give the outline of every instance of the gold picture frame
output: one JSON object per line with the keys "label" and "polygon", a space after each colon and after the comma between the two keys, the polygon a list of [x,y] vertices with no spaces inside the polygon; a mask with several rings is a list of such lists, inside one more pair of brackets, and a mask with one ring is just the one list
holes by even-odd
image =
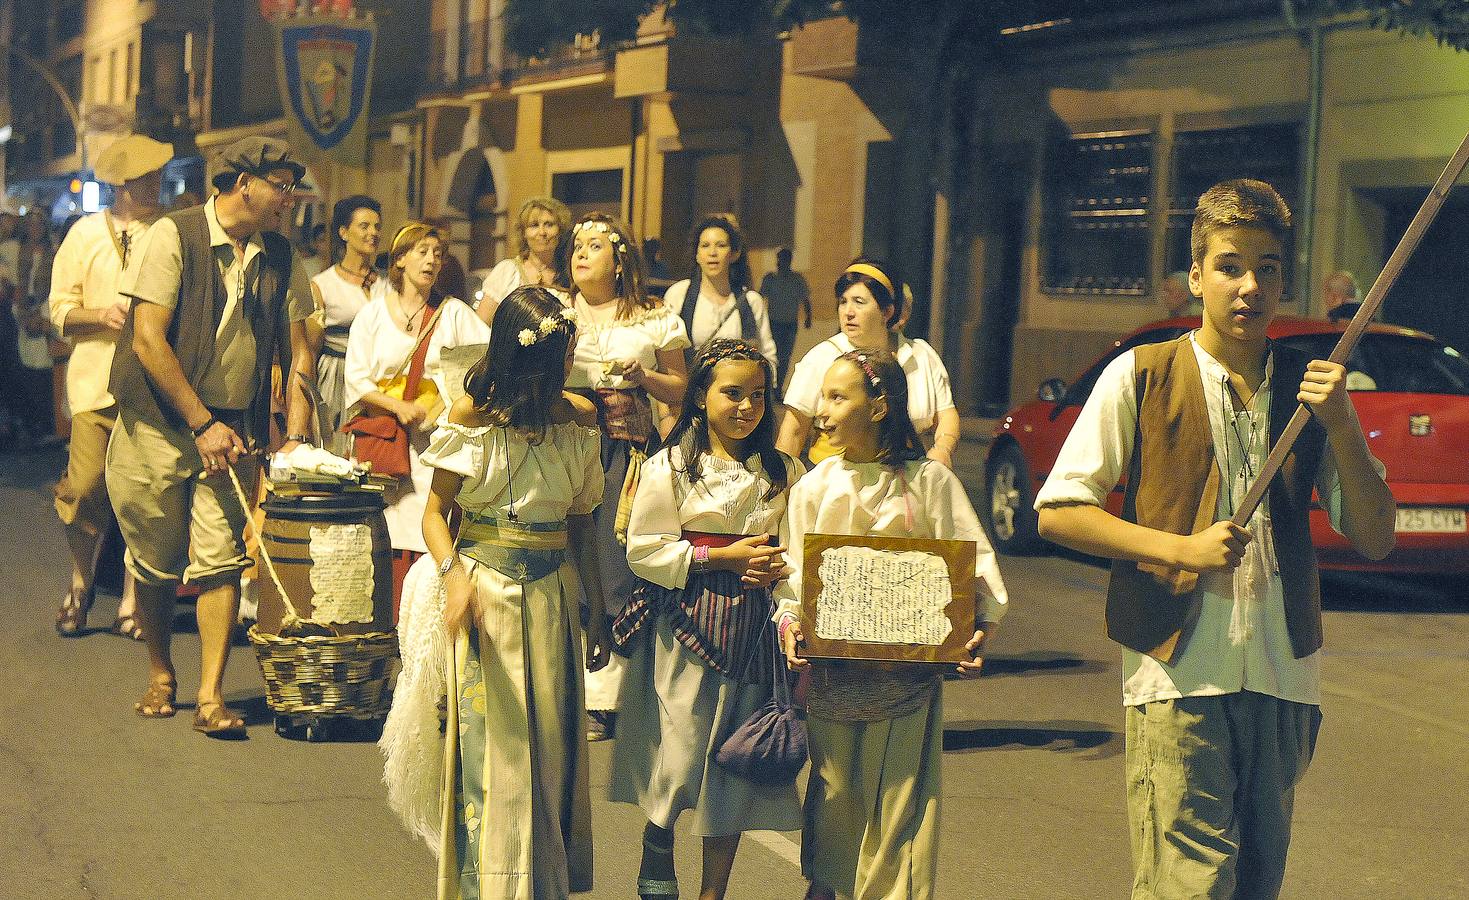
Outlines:
{"label": "gold picture frame", "polygon": [[[978,549],[976,542],[933,539],[820,534],[806,535],[803,556],[801,626],[804,639],[800,655],[805,658],[817,658],[926,663],[956,663],[970,659],[965,646],[973,636],[976,621],[975,570]],[[823,638],[816,631],[817,615],[823,588],[820,573],[824,553],[832,548],[859,547],[888,552],[919,551],[941,557],[947,568],[953,596],[944,611],[951,626],[947,636],[939,645],[892,642],[876,642]]]}

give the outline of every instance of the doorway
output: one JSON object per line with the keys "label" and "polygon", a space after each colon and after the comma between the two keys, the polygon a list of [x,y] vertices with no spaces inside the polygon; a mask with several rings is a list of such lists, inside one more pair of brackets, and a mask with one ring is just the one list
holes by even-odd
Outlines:
{"label": "doorway", "polygon": [[[1378,320],[1429,332],[1455,348],[1469,351],[1469,302],[1465,296],[1469,291],[1469,256],[1462,251],[1462,236],[1469,232],[1469,198],[1449,197],[1385,300]],[[1429,190],[1425,187],[1373,191],[1373,198],[1382,204],[1384,215],[1382,260],[1388,259]],[[1360,286],[1365,295],[1370,285],[1365,283]]]}

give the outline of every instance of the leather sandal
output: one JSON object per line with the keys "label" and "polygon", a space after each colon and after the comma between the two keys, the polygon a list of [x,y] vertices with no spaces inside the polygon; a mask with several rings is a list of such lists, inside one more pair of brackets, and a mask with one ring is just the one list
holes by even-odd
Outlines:
{"label": "leather sandal", "polygon": [[109,633],[114,635],[128,638],[135,641],[144,641],[143,629],[134,615],[128,614],[117,618],[108,629]]}
{"label": "leather sandal", "polygon": [[248,737],[243,715],[219,702],[207,702],[199,705],[193,724],[193,729],[211,738],[226,740],[239,740]]}
{"label": "leather sandal", "polygon": [[135,705],[135,711],[138,716],[146,718],[170,718],[176,714],[176,684],[171,681],[153,681],[149,685],[142,697]]}
{"label": "leather sandal", "polygon": [[91,591],[84,592],[74,588],[69,590],[63,599],[55,621],[55,629],[61,637],[80,637],[86,626],[87,617],[95,597]]}

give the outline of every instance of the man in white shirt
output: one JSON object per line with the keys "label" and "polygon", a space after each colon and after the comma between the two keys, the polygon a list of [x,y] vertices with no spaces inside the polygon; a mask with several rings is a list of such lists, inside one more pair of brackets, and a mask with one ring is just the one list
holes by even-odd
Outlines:
{"label": "man in white shirt", "polygon": [[[102,539],[112,528],[114,520],[104,478],[105,450],[116,420],[116,404],[108,389],[108,378],[119,332],[127,318],[128,304],[118,292],[119,279],[151,222],[160,214],[161,169],[173,156],[172,147],[142,135],[129,135],[110,144],[95,163],[96,178],[115,186],[116,200],[111,208],[85,217],[74,225],[57,251],[51,277],[50,316],[57,333],[75,342],[66,377],[72,420],[68,468],[56,487],[56,510],[65,528],[73,563],[71,585],[56,619],[56,629],[64,638],[81,635],[94,597],[95,568]],[[125,574],[123,596],[112,632],[138,640],[143,633],[135,615],[134,579]]]}

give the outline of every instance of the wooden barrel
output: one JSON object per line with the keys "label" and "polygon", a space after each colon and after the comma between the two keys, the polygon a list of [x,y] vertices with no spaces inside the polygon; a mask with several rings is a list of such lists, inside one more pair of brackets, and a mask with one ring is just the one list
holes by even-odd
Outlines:
{"label": "wooden barrel", "polygon": [[[392,560],[382,494],[371,492],[333,492],[271,497],[263,505],[266,514],[262,533],[264,544],[282,584],[300,616],[330,625],[340,635],[393,631]],[[286,608],[273,581],[261,568],[257,629],[264,634],[278,634]]]}

